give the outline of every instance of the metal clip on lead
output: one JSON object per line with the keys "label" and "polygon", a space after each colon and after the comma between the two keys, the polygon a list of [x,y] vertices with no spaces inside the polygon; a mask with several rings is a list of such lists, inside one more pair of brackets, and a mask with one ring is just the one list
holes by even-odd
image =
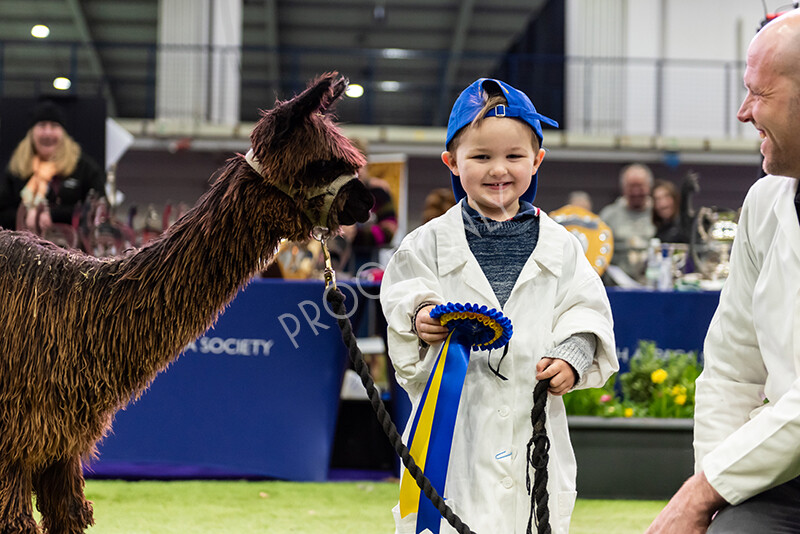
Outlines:
{"label": "metal clip on lead", "polygon": [[321,245],[325,262],[324,277],[326,288],[331,288],[336,289],[335,271],[332,267],[331,258],[326,243],[330,235],[330,231],[327,227],[315,226],[312,231],[312,237],[318,241]]}

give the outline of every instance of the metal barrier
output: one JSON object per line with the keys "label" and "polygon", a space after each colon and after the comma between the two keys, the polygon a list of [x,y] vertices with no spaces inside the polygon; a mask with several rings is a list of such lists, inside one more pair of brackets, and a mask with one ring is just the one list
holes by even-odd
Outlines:
{"label": "metal barrier", "polygon": [[[406,126],[443,126],[458,92],[477,77],[495,75],[502,60],[505,81],[535,95],[536,106],[560,120],[562,128],[573,134],[739,139],[752,131],[735,121],[736,111],[744,95],[741,81],[744,63],[731,61],[581,57],[535,54],[508,54],[501,58],[494,54],[461,52],[462,73],[455,85],[442,88],[449,54],[418,50],[341,48],[333,49],[286,47],[226,47],[109,43],[43,42],[0,40],[0,98],[60,93],[52,87],[53,77],[68,76],[72,82],[68,95],[103,95],[110,101],[109,114],[120,118],[152,119],[157,117],[159,63],[192,63],[201,67],[187,69],[186,86],[210,88],[212,59],[228,63],[240,76],[240,122],[256,121],[258,108],[270,107],[276,96],[284,98],[304,88],[308,79],[326,70],[338,70],[366,89],[363,98],[343,100],[338,109],[340,121],[353,124]],[[209,121],[207,105],[187,109],[185,119],[197,122]],[[269,68],[273,62],[280,62],[278,70]],[[269,72],[280,72],[277,80]]]}

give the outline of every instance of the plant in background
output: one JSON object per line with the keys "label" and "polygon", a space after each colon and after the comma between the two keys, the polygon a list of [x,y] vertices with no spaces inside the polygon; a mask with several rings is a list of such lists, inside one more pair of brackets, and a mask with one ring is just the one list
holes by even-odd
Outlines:
{"label": "plant in background", "polygon": [[641,341],[636,353],[630,362],[630,371],[620,376],[623,398],[639,407],[643,416],[656,417],[692,417],[694,410],[695,382],[702,369],[694,352],[672,351],[659,351],[653,342]]}
{"label": "plant in background", "polygon": [[578,390],[563,396],[568,415],[592,415],[610,417],[637,417],[692,418],[694,410],[695,382],[702,369],[694,352],[674,351],[670,350],[662,351],[653,342],[641,341],[638,350],[630,362],[630,370],[619,375],[619,388],[615,387],[614,377],[602,388]]}
{"label": "plant in background", "polygon": [[578,415],[612,417],[616,417],[623,416],[624,409],[615,392],[615,384],[616,376],[612,376],[602,388],[593,388],[577,390],[571,392],[563,396],[564,403],[568,415]]}

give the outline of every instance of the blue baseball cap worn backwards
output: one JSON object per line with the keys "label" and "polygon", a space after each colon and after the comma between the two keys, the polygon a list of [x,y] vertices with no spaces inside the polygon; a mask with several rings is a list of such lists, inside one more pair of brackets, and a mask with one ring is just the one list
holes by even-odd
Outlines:
{"label": "blue baseball cap worn backwards", "polygon": [[[483,92],[491,96],[501,94],[507,101],[508,105],[499,105],[487,112],[486,117],[493,116],[515,118],[522,120],[530,126],[538,139],[540,147],[543,143],[542,122],[557,128],[559,124],[554,120],[539,114],[526,94],[499,80],[487,78],[480,78],[469,86],[460,94],[453,107],[449,118],[445,146],[449,144],[458,132],[473,121],[485,104]],[[528,189],[520,198],[531,203],[536,195],[538,178],[538,172],[532,176],[531,184]],[[455,198],[459,201],[466,196],[459,178],[451,173],[451,180]]]}

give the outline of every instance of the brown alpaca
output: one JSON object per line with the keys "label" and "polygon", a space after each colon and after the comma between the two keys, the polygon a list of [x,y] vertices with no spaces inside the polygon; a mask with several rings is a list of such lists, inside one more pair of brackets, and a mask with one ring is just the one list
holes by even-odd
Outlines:
{"label": "brown alpaca", "polygon": [[39,532],[32,515],[32,491],[36,494],[44,531],[50,534],[80,533],[93,524],[92,507],[83,494],[82,462],[96,455],[96,444],[108,431],[116,412],[142,394],[153,379],[191,342],[212,325],[224,307],[270,259],[281,239],[306,240],[331,198],[328,228],[366,220],[373,201],[354,173],[366,161],[339,131],[327,111],[344,91],[347,82],[333,73],[320,77],[301,94],[264,113],[251,134],[252,154],[230,158],[222,173],[198,204],[158,239],[117,259],[100,259],[55,247],[29,234],[0,230],[0,534]]}

